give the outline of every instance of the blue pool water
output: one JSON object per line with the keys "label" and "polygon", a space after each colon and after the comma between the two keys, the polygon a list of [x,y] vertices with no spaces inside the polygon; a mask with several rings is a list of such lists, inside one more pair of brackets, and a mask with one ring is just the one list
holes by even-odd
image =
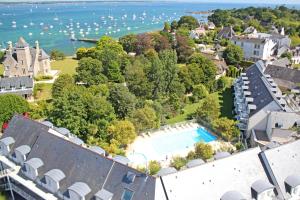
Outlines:
{"label": "blue pool water", "polygon": [[180,131],[170,134],[172,135],[163,134],[159,137],[156,137],[152,139],[152,145],[155,151],[158,155],[165,155],[170,154],[188,149],[189,149],[195,145],[195,143],[203,141],[203,142],[207,143],[216,140],[217,138],[202,127],[197,129],[186,131]]}
{"label": "blue pool water", "polygon": [[200,128],[195,127],[193,128],[172,128],[172,130],[167,130],[159,131],[150,135],[150,137],[142,137],[136,140],[133,145],[131,149],[127,152],[127,156],[133,164],[140,165],[144,165],[146,161],[148,162],[151,160],[163,161],[170,160],[174,156],[178,155],[183,156],[187,155],[189,151],[193,150],[196,143],[203,141],[204,143],[208,143],[217,140],[217,137],[208,132],[205,128],[200,127]]}

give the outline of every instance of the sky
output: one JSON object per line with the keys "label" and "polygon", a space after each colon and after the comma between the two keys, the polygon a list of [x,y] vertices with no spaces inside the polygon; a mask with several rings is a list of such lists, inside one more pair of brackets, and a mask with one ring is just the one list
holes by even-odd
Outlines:
{"label": "sky", "polygon": [[[171,1],[190,2],[211,2],[234,3],[250,3],[248,2],[254,3],[273,4],[300,4],[300,0],[260,0],[250,0],[252,1],[246,0],[143,0],[146,1]],[[0,2],[32,2],[56,1],[77,1],[75,0],[0,0]],[[78,0],[81,1],[96,1],[94,0]],[[105,1],[114,1],[112,0],[102,0]],[[119,0],[117,1],[121,1],[123,0]]]}

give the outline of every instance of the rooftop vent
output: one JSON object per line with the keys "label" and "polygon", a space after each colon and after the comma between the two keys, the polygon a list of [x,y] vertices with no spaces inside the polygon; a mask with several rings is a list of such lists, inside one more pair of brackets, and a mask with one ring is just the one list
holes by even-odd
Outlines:
{"label": "rooftop vent", "polygon": [[118,155],[114,157],[113,160],[122,164],[127,165],[128,165],[128,164],[130,161],[128,158],[123,156]]}
{"label": "rooftop vent", "polygon": [[105,155],[105,150],[100,147],[96,146],[92,146],[88,148],[90,149],[90,150],[99,154],[104,155]]}
{"label": "rooftop vent", "polygon": [[171,167],[167,168],[162,168],[159,172],[158,170],[157,176],[162,176],[174,173],[178,172],[177,171],[175,168]]}
{"label": "rooftop vent", "polygon": [[292,193],[292,189],[296,188],[296,187],[300,186],[300,176],[298,175],[294,175],[296,174],[292,175],[291,175],[286,178],[284,182],[285,182],[285,186],[286,192],[290,193],[290,194]]}
{"label": "rooftop vent", "polygon": [[44,122],[40,122],[43,124],[49,127],[49,128],[53,128],[54,127],[52,123],[48,121],[42,121]]}
{"label": "rooftop vent", "polygon": [[57,128],[57,131],[63,135],[67,137],[70,137],[71,133],[70,130],[67,129],[67,128],[59,127],[61,128]]}
{"label": "rooftop vent", "polygon": [[190,161],[185,165],[189,168],[195,167],[201,165],[205,163],[202,159],[195,159]]}
{"label": "rooftop vent", "polygon": [[252,198],[257,199],[258,195],[266,191],[273,190],[274,188],[274,186],[267,181],[263,180],[258,180],[256,181],[252,184],[251,189]]}
{"label": "rooftop vent", "polygon": [[4,137],[6,138],[2,138],[0,141],[0,151],[1,151],[0,153],[5,156],[9,154],[10,150],[11,150],[10,147],[14,142],[15,144],[15,142],[14,138],[10,137]]}
{"label": "rooftop vent", "polygon": [[[91,189],[90,188],[86,183],[82,182],[76,182],[68,188],[69,198],[69,199],[84,199],[84,198],[87,194],[91,192]],[[79,195],[79,198],[78,197]]]}
{"label": "rooftop vent", "polygon": [[95,199],[98,200],[111,200],[113,196],[113,193],[110,192],[104,189],[102,189],[98,191],[95,195]]}
{"label": "rooftop vent", "polygon": [[78,145],[83,145],[84,143],[82,140],[76,137],[72,137],[71,136],[70,141]]}
{"label": "rooftop vent", "polygon": [[250,110],[256,110],[256,108],[257,108],[255,104],[248,104],[249,111]]}
{"label": "rooftop vent", "polygon": [[237,191],[229,191],[225,193],[220,199],[221,200],[246,200],[246,198],[245,198]]}
{"label": "rooftop vent", "polygon": [[228,152],[218,152],[214,155],[214,159],[217,160],[222,158],[229,157],[231,154]]}

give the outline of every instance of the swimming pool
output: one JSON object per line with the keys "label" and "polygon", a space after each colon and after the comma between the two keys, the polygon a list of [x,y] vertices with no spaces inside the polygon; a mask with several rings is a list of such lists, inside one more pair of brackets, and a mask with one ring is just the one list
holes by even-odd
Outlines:
{"label": "swimming pool", "polygon": [[132,152],[127,155],[130,160],[134,163],[141,162],[145,162],[145,159],[150,160],[164,160],[173,156],[178,155],[186,155],[189,151],[194,149],[194,145],[199,142],[204,141],[202,142],[208,143],[216,140],[217,138],[206,130],[206,129],[202,127],[198,127],[198,125],[194,125],[194,127],[180,128],[174,128],[162,131],[157,131],[159,132],[153,134],[149,137],[141,138],[135,141],[132,147]]}

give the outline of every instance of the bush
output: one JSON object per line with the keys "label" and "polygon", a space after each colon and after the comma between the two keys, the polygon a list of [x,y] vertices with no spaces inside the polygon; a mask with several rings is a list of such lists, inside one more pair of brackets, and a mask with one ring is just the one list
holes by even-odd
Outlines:
{"label": "bush", "polygon": [[201,143],[197,143],[195,148],[195,152],[196,158],[200,158],[204,160],[207,160],[213,157],[213,153],[214,153],[211,145],[203,143],[204,142],[199,142]]}
{"label": "bush", "polygon": [[161,169],[161,166],[159,162],[154,160],[149,162],[149,167],[148,165],[150,175],[154,175],[158,173],[157,172]]}
{"label": "bush", "polygon": [[56,50],[52,50],[50,54],[51,61],[52,60],[64,60],[65,58],[65,54],[64,53],[60,51],[55,49]]}
{"label": "bush", "polygon": [[186,165],[187,161],[184,157],[176,156],[172,159],[170,166],[176,168],[178,170],[179,170],[184,166]]}
{"label": "bush", "polygon": [[49,80],[53,79],[54,78],[50,75],[41,75],[43,76],[38,76],[33,79],[36,81]]}

